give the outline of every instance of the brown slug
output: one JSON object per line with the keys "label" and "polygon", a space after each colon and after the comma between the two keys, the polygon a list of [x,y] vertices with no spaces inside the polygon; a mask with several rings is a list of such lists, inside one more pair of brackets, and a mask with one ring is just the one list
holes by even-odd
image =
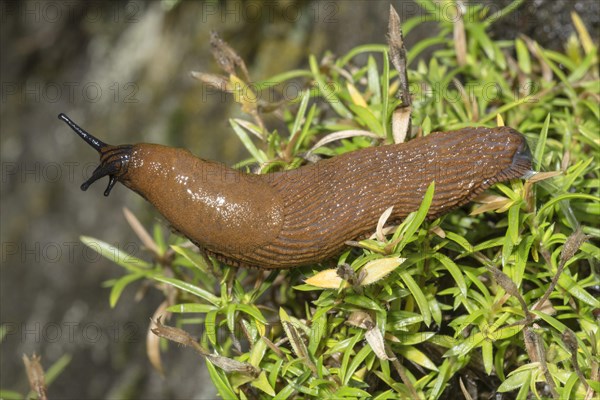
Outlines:
{"label": "brown slug", "polygon": [[198,158],[187,150],[146,143],[115,146],[105,144],[78,126],[65,115],[60,113],[60,118],[100,154],[100,164],[80,189],[85,190],[95,181],[105,176],[110,178],[104,196],[108,195],[117,181],[139,194],[155,206],[174,228],[206,252],[231,265],[269,269],[283,269],[321,262],[341,253],[347,241],[363,237],[375,230],[379,217],[387,208],[394,206],[389,222],[398,222],[418,208],[429,184],[435,180],[435,194],[427,216],[432,219],[469,202],[478,194],[495,183],[522,177],[531,170],[531,154],[523,135],[509,127],[485,128],[466,128],[449,132],[435,132],[405,143],[361,149],[289,171],[258,175],[241,172],[219,163]]}

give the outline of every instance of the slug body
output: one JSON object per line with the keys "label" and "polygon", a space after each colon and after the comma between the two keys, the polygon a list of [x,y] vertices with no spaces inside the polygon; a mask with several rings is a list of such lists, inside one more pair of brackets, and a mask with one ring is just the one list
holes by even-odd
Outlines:
{"label": "slug body", "polygon": [[105,144],[81,129],[63,114],[59,116],[101,154],[101,163],[90,179],[81,186],[84,191],[96,180],[104,176],[110,176],[106,196],[117,181],[138,193],[155,206],[174,228],[206,252],[231,265],[269,269],[283,269],[321,262],[338,254],[344,249],[346,241],[363,237],[373,232],[382,213],[393,205],[393,211],[387,222],[398,222],[418,208],[430,183],[435,180],[435,194],[427,216],[432,219],[469,202],[475,196],[495,183],[521,177],[531,170],[531,154],[523,136],[512,128],[467,128],[450,132],[437,132],[405,143],[362,149],[293,170],[262,175],[249,174],[234,170],[222,164],[197,158],[187,150],[152,144],[113,146]]}

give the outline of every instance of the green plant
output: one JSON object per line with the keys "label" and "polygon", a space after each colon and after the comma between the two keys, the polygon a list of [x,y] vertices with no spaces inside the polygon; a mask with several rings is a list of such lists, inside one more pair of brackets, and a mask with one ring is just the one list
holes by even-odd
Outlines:
{"label": "green plant", "polygon": [[[568,40],[564,53],[547,50],[523,35],[514,41],[492,41],[485,31],[499,15],[489,16],[481,5],[466,5],[469,19],[439,20],[439,37],[425,40],[408,50],[408,76],[413,95],[412,120],[417,135],[475,125],[505,123],[526,134],[532,145],[536,168],[544,172],[528,180],[496,185],[470,214],[465,208],[431,222],[423,221],[434,188],[433,184],[419,209],[386,236],[380,228],[374,238],[362,241],[340,256],[338,271],[319,272],[322,266],[271,272],[230,268],[202,257],[180,237],[172,236],[166,242],[158,226],[150,236],[131,214],[128,219],[154,258],[152,262],[140,260],[96,239],[82,238],[83,242],[125,267],[127,274],[106,284],[111,287],[110,304],[114,307],[124,289],[133,282],[151,279],[165,294],[165,303],[155,312],[153,330],[159,336],[191,347],[207,359],[207,368],[220,395],[225,398],[315,397],[324,398],[449,398],[449,391],[461,390],[466,398],[487,398],[493,392],[514,392],[516,398],[591,398],[600,391],[598,309],[599,209],[600,91],[597,48],[575,13],[572,17],[577,33]],[[234,57],[225,67],[228,77],[195,73],[196,78],[230,92],[254,122],[233,118],[230,123],[252,157],[238,164],[241,169],[255,164],[258,173],[295,168],[314,155],[332,156],[393,139],[392,116],[402,103],[393,97],[398,87],[398,72],[389,69],[388,45],[364,45],[339,58],[327,54],[320,63],[311,55],[308,70],[290,71],[251,85],[242,60]],[[307,87],[300,97],[279,107],[289,132],[268,131],[260,114],[276,106],[255,101],[256,90],[282,85],[293,79],[304,79]],[[432,45],[444,45],[426,62],[415,57]],[[158,341],[154,341],[150,355],[153,365],[162,369]],[[404,22],[405,35],[423,19],[417,18]],[[442,5],[424,0],[419,2],[434,13]],[[368,55],[366,66],[352,64],[357,55]],[[186,329],[202,330],[199,341],[188,334]],[[164,325],[172,313],[179,315],[172,326]],[[519,0],[499,14],[518,8]],[[231,50],[221,41],[221,52]]]}

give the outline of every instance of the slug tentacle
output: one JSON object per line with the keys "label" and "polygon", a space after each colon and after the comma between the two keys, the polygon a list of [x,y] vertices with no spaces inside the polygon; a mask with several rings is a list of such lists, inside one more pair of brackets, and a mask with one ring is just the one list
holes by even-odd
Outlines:
{"label": "slug tentacle", "polygon": [[104,196],[108,196],[119,178],[127,173],[127,169],[133,147],[132,145],[127,145],[115,146],[106,144],[79,126],[67,116],[63,112],[57,116],[62,120],[87,143],[100,154],[100,165],[95,169],[90,178],[81,185],[81,190],[86,191],[92,183],[105,176],[109,176],[109,184],[104,192]]}
{"label": "slug tentacle", "polygon": [[77,133],[84,141],[99,152],[108,145],[95,137],[83,129],[75,123],[67,116],[63,113],[58,114],[58,118],[62,120],[69,125],[73,131]]}

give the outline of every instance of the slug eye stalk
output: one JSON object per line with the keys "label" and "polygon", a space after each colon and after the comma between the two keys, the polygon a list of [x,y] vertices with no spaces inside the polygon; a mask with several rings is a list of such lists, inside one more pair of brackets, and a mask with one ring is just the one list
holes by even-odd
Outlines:
{"label": "slug eye stalk", "polygon": [[108,196],[116,183],[127,171],[127,167],[131,156],[133,145],[125,145],[115,146],[107,144],[103,142],[79,126],[67,116],[63,113],[59,113],[58,118],[63,121],[81,138],[99,153],[100,157],[100,165],[95,169],[90,178],[81,185],[81,190],[86,191],[92,183],[105,176],[109,177],[108,186],[104,192],[104,196]]}

